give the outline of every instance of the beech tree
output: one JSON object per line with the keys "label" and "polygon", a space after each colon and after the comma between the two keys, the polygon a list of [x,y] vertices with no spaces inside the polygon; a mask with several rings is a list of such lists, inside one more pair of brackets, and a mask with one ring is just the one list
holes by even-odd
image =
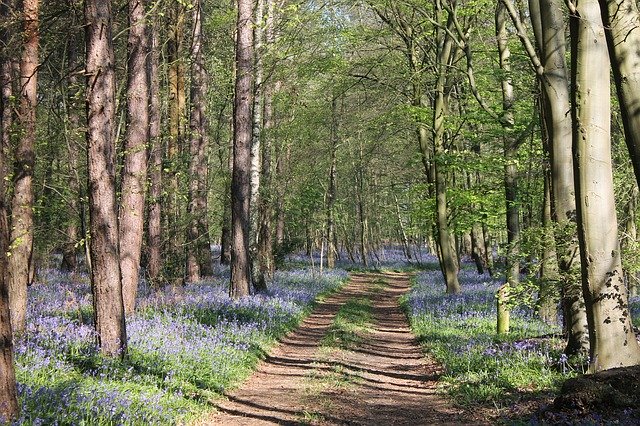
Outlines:
{"label": "beech tree", "polygon": [[622,267],[613,186],[611,144],[609,59],[606,47],[605,32],[597,0],[579,0],[572,11],[570,21],[572,48],[572,91],[573,147],[578,230],[582,269],[582,284],[588,320],[590,348],[590,371],[594,372],[612,368],[640,364],[640,350],[632,325]]}
{"label": "beech tree", "polygon": [[147,146],[149,142],[149,87],[147,69],[147,57],[149,53],[147,27],[145,23],[145,0],[129,0],[129,12],[127,105],[127,129],[124,147],[124,162],[122,174],[122,192],[119,209],[119,237],[120,263],[122,274],[122,285],[125,313],[130,315],[134,311],[138,285],[143,234],[147,171]]}
{"label": "beech tree", "polygon": [[252,23],[253,11],[253,2],[249,0],[238,0],[236,47],[236,74],[234,108],[233,169],[232,173],[231,194],[232,231],[231,242],[231,278],[230,293],[232,297],[236,298],[249,295],[251,286],[251,271],[249,229],[250,225],[251,161],[253,86],[253,27]]}
{"label": "beech tree", "polygon": [[85,0],[84,7],[85,15],[86,69],[87,144],[90,232],[91,282],[93,298],[95,326],[101,352],[108,357],[125,356],[127,340],[119,254],[119,239],[115,184],[115,73],[114,54],[111,27],[112,14],[110,0]]}
{"label": "beech tree", "polygon": [[26,322],[27,287],[33,279],[33,207],[34,203],[33,182],[33,174],[35,166],[35,158],[37,87],[39,24],[38,20],[39,0],[25,0],[23,4],[23,49],[20,61],[20,98],[18,118],[21,134],[15,153],[14,163],[13,194],[11,205],[11,222],[10,253],[8,265],[9,285],[9,295],[13,330],[17,332],[24,330]]}
{"label": "beech tree", "polygon": [[[8,249],[9,235],[9,230],[5,200],[6,156],[6,149],[5,144],[8,140],[11,120],[10,102],[11,88],[11,61],[9,56],[7,43],[10,37],[8,29],[0,27],[0,47],[2,51],[0,55],[0,88],[1,92],[0,103],[0,128],[2,132],[2,138],[0,148],[0,422],[9,422],[17,417],[19,412],[14,364],[13,335],[11,325],[9,295],[6,270],[7,266],[7,259],[6,254]],[[0,2],[0,19],[8,22],[10,15],[10,5],[6,2]]]}

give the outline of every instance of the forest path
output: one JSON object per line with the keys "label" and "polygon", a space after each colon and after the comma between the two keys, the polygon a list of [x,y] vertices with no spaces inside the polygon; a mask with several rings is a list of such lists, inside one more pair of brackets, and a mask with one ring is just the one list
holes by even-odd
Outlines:
{"label": "forest path", "polygon": [[224,399],[214,402],[219,412],[196,424],[243,425],[293,424],[406,425],[453,424],[479,424],[478,420],[454,408],[434,392],[439,370],[438,365],[425,358],[399,305],[399,297],[409,290],[410,275],[398,273],[351,274],[350,282],[340,291],[327,297],[297,329],[286,337],[259,366],[256,372],[238,389],[229,393]]}

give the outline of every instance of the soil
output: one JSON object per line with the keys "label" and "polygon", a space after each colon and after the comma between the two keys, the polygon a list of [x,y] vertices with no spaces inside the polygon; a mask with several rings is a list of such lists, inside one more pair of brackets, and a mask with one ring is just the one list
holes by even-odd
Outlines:
{"label": "soil", "polygon": [[[214,402],[218,412],[198,424],[243,425],[295,424],[334,425],[429,425],[434,424],[469,425],[490,424],[480,412],[469,413],[455,407],[435,391],[441,369],[436,363],[426,358],[409,328],[406,317],[400,308],[398,298],[409,289],[409,275],[397,273],[376,274],[353,274],[349,283],[340,291],[326,298],[301,325],[298,329],[286,336],[259,366],[256,372],[238,389],[226,395],[224,399]],[[348,347],[327,347],[322,342],[342,305],[353,298],[369,298],[372,306],[372,319],[366,332],[360,334],[356,344]]]}

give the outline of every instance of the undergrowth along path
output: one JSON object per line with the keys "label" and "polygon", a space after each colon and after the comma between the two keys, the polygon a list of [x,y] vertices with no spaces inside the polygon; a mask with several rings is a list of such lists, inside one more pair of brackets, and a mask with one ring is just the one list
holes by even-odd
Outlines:
{"label": "undergrowth along path", "polygon": [[289,424],[417,425],[422,424],[479,424],[478,420],[452,406],[434,391],[439,373],[439,366],[424,357],[419,345],[410,331],[406,317],[399,305],[399,297],[409,290],[411,275],[399,273],[369,273],[365,274],[352,274],[349,283],[340,291],[327,297],[295,331],[286,336],[258,367],[257,371],[238,389],[229,393],[224,399],[214,402],[219,412],[196,424],[245,425]]}

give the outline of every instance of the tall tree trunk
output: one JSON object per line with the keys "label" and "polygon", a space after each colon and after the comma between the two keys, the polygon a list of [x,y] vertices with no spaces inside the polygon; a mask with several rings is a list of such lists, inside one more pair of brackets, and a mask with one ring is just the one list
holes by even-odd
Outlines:
{"label": "tall tree trunk", "polygon": [[32,264],[33,244],[33,212],[34,196],[32,183],[35,164],[36,114],[39,25],[38,20],[39,0],[24,0],[23,5],[23,49],[20,65],[20,104],[18,118],[21,135],[15,155],[14,186],[11,214],[11,232],[10,255],[8,264],[9,282],[9,295],[12,326],[15,333],[25,330],[26,322],[27,287],[30,282],[30,268]]}
{"label": "tall tree trunk", "polygon": [[252,116],[253,92],[253,43],[252,12],[253,2],[249,0],[238,0],[236,52],[236,74],[234,109],[234,126],[233,167],[231,191],[232,220],[231,269],[230,294],[233,298],[237,298],[249,295],[251,286],[251,271],[249,230],[250,224],[251,170]]}
{"label": "tall tree trunk", "polygon": [[[626,212],[627,216],[625,228],[625,234],[621,243],[623,254],[631,251],[636,245],[638,241],[638,235],[636,222],[637,216],[636,214],[638,206],[638,202],[639,190],[637,185],[634,185],[628,202],[626,208]],[[635,274],[631,271],[625,270],[625,282],[627,283],[628,291],[630,297],[636,296],[638,291],[638,280],[637,271]]]}
{"label": "tall tree trunk", "polygon": [[181,225],[182,213],[179,176],[181,169],[181,152],[185,143],[185,105],[186,101],[184,51],[185,4],[175,1],[170,7],[168,16],[170,29],[169,39],[167,43],[169,98],[169,136],[167,146],[167,206],[165,218],[168,245],[165,256],[165,270],[168,280],[173,284],[183,284],[185,263],[184,256],[184,237]]}
{"label": "tall tree trunk", "polygon": [[327,226],[327,267],[331,269],[335,268],[335,260],[337,251],[335,245],[335,201],[336,197],[337,165],[337,153],[338,139],[336,98],[333,97],[331,110],[332,116],[330,133],[330,141],[331,145],[329,179],[326,204]]}
{"label": "tall tree trunk", "polygon": [[640,349],[632,326],[621,262],[613,184],[612,162],[611,158],[609,61],[603,25],[597,0],[579,0],[570,20],[572,51],[573,142],[579,242],[581,250],[582,284],[588,319],[590,345],[590,372],[619,367],[640,364]]}
{"label": "tall tree trunk", "polygon": [[508,46],[508,36],[506,28],[506,10],[503,2],[498,2],[496,8],[495,24],[496,28],[496,36],[500,60],[500,67],[504,75],[501,82],[503,99],[502,118],[503,128],[506,133],[503,137],[503,150],[505,163],[504,180],[506,203],[507,241],[508,245],[507,252],[506,284],[498,291],[497,304],[497,333],[508,333],[510,326],[508,303],[509,289],[517,286],[519,282],[520,266],[519,256],[520,232],[518,197],[518,173],[517,164],[518,144],[512,133],[514,122],[513,112],[514,100],[513,86],[511,81],[510,50]]}
{"label": "tall tree trunk", "polygon": [[[437,82],[435,88],[435,99],[433,111],[434,121],[433,133],[434,147],[435,190],[436,200],[436,219],[441,268],[446,286],[446,293],[461,293],[461,287],[458,280],[458,264],[455,251],[453,247],[453,240],[448,223],[448,210],[446,172],[443,168],[443,162],[438,162],[445,152],[445,120],[447,113],[445,86],[446,82],[449,62],[452,55],[453,43],[449,32],[442,28],[438,28],[436,39],[438,43],[438,49],[436,61]],[[452,27],[451,16],[446,27]]]}
{"label": "tall tree trunk", "polygon": [[566,48],[564,4],[561,0],[531,0],[530,4],[531,16],[537,44],[542,56],[544,75],[541,81],[545,125],[549,141],[551,165],[552,217],[556,224],[555,231],[556,250],[562,290],[562,302],[565,327],[568,337],[565,352],[570,355],[576,354],[586,356],[589,350],[587,319],[580,281],[579,252],[576,223],[576,205],[574,183],[573,163],[571,142],[572,122],[571,115],[566,112],[570,110],[569,78],[565,58]]}
{"label": "tall tree trunk", "polygon": [[108,357],[125,356],[127,343],[120,267],[117,214],[115,188],[115,75],[114,56],[111,26],[111,2],[107,0],[85,0],[86,62],[87,81],[86,85],[89,207],[90,215],[90,250],[92,266],[91,280],[93,296],[95,326],[101,353]]}
{"label": "tall tree trunk", "polygon": [[625,138],[634,170],[637,182],[640,186],[640,52],[637,48],[640,44],[640,14],[637,2],[630,0],[599,0],[601,11],[602,19],[606,29],[606,39],[609,50],[614,79],[616,87],[625,134]]}
{"label": "tall tree trunk", "polygon": [[206,117],[206,103],[207,77],[202,50],[202,4],[200,0],[196,0],[193,5],[193,36],[191,56],[192,60],[191,99],[191,109],[190,130],[191,134],[190,149],[190,169],[189,210],[188,215],[190,223],[188,229],[187,260],[187,280],[191,282],[199,281],[205,269],[208,275],[212,274],[211,268],[212,260],[209,246],[208,227],[206,226],[207,210],[207,155],[208,143]]}
{"label": "tall tree trunk", "polygon": [[[67,43],[67,69],[68,75],[67,79],[68,87],[66,110],[68,124],[65,129],[65,135],[67,147],[69,184],[71,191],[68,202],[68,212],[66,236],[66,240],[63,246],[63,255],[61,263],[61,270],[72,272],[77,270],[77,246],[80,239],[80,222],[81,218],[80,209],[83,208],[80,176],[79,169],[79,153],[82,143],[81,132],[83,127],[80,116],[80,95],[82,91],[78,77],[81,68],[78,59],[78,51],[80,47],[80,35],[74,30],[69,36]],[[72,9],[72,2],[68,0],[68,7]]]}
{"label": "tall tree trunk", "polygon": [[544,199],[542,216],[543,236],[544,247],[541,261],[538,309],[538,313],[541,320],[554,326],[557,322],[557,299],[558,293],[556,288],[559,278],[557,258],[555,238],[553,230],[551,190],[551,180],[550,171],[545,164],[544,179]]}
{"label": "tall tree trunk", "polygon": [[138,286],[140,262],[144,228],[144,216],[147,174],[147,148],[149,141],[149,90],[147,68],[147,56],[149,52],[148,35],[145,22],[145,0],[129,0],[128,70],[127,95],[127,131],[125,139],[120,211],[120,261],[122,277],[122,285],[125,313],[131,315],[134,311]]}
{"label": "tall tree trunk", "polygon": [[[0,54],[0,128],[2,132],[2,138],[0,146],[0,352],[0,419],[10,422],[18,417],[19,411],[14,363],[14,349],[10,313],[8,283],[6,271],[7,267],[7,255],[9,236],[9,228],[5,200],[5,180],[7,172],[6,157],[10,134],[10,127],[12,120],[10,101],[12,92],[11,81],[11,59],[5,48]],[[12,2],[0,2],[0,19],[8,21],[11,12]],[[10,36],[8,28],[0,28],[0,45],[6,46]]]}
{"label": "tall tree trunk", "polygon": [[163,264],[162,257],[162,205],[162,163],[163,151],[161,134],[160,87],[160,54],[159,33],[160,17],[156,12],[152,17],[153,23],[150,29],[149,84],[149,142],[149,191],[147,237],[147,274],[152,285],[157,285],[163,280],[162,275]]}

